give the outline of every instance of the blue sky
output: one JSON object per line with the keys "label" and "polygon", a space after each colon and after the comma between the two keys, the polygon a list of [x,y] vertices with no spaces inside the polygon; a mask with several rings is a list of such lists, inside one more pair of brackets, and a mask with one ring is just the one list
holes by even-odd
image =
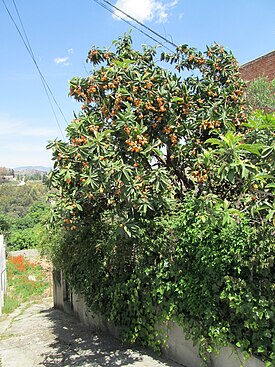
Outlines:
{"label": "blue sky", "polygon": [[[275,0],[234,0],[228,1],[206,0],[167,0],[108,0],[113,4],[130,14],[165,37],[177,44],[186,43],[203,51],[206,45],[216,42],[231,50],[241,65],[275,49]],[[110,46],[112,41],[130,30],[129,25],[115,17],[92,0],[74,1],[70,0],[24,1],[17,0],[16,4],[37,62],[59,105],[68,123],[73,117],[73,112],[78,112],[81,108],[68,95],[68,81],[75,76],[86,76],[91,66],[84,61],[91,46]],[[0,41],[1,45],[0,74],[0,165],[12,168],[25,165],[38,165],[51,166],[51,152],[44,149],[48,141],[65,136],[66,123],[54,103],[53,107],[59,123],[56,120],[37,71],[15,27],[9,17],[2,2],[0,0]],[[148,37],[133,29],[132,34],[134,44],[137,48],[142,44],[155,44]],[[19,27],[20,25],[12,0],[5,0]]]}

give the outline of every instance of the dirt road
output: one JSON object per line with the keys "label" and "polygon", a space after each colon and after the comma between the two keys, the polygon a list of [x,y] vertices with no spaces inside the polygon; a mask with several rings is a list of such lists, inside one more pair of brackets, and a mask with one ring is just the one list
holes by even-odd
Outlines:
{"label": "dirt road", "polygon": [[40,300],[40,302],[22,306],[16,310],[12,314],[5,318],[5,316],[0,317],[0,367],[39,367],[43,366],[48,367],[58,366],[65,367],[77,366],[86,367],[115,367],[119,366],[144,367],[179,367],[178,364],[160,359],[155,356],[139,351],[127,348],[118,341],[108,336],[93,332],[73,317],[53,308],[52,306],[53,302],[51,297]]}

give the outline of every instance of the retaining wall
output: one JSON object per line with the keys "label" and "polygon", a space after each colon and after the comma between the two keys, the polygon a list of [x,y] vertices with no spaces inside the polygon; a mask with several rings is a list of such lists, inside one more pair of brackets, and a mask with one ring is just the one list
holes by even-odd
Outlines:
{"label": "retaining wall", "polygon": [[[114,325],[99,314],[92,313],[88,309],[83,298],[75,293],[70,291],[62,274],[58,272],[54,272],[53,278],[54,282],[54,306],[68,313],[74,314],[84,323],[93,329],[103,331],[119,339],[119,328]],[[199,355],[199,351],[198,346],[194,346],[192,341],[187,339],[181,327],[173,322],[169,322],[166,326],[160,325],[161,329],[166,328],[168,338],[167,347],[162,353],[168,358],[187,367],[205,367]],[[211,354],[209,357],[208,367],[240,367],[242,363],[242,367],[264,367],[264,363],[258,359],[252,356],[250,359],[243,363],[243,355],[236,349],[226,347],[221,349],[218,355]]]}

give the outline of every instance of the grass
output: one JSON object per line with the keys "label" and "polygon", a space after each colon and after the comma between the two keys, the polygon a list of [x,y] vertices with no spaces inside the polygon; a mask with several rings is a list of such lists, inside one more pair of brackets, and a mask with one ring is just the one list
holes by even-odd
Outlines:
{"label": "grass", "polygon": [[44,271],[42,267],[34,262],[26,260],[23,256],[18,256],[14,257],[8,257],[7,262],[7,269],[8,289],[7,294],[4,301],[3,313],[10,313],[23,303],[34,298],[42,295],[49,285],[47,281],[47,276]]}

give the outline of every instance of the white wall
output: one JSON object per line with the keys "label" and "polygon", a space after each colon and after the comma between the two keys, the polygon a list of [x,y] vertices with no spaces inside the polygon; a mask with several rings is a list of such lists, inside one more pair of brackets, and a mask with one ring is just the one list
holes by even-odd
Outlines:
{"label": "white wall", "polygon": [[0,234],[0,316],[2,313],[2,309],[4,305],[4,296],[6,292],[7,285],[6,270],[6,252],[3,235]]}

